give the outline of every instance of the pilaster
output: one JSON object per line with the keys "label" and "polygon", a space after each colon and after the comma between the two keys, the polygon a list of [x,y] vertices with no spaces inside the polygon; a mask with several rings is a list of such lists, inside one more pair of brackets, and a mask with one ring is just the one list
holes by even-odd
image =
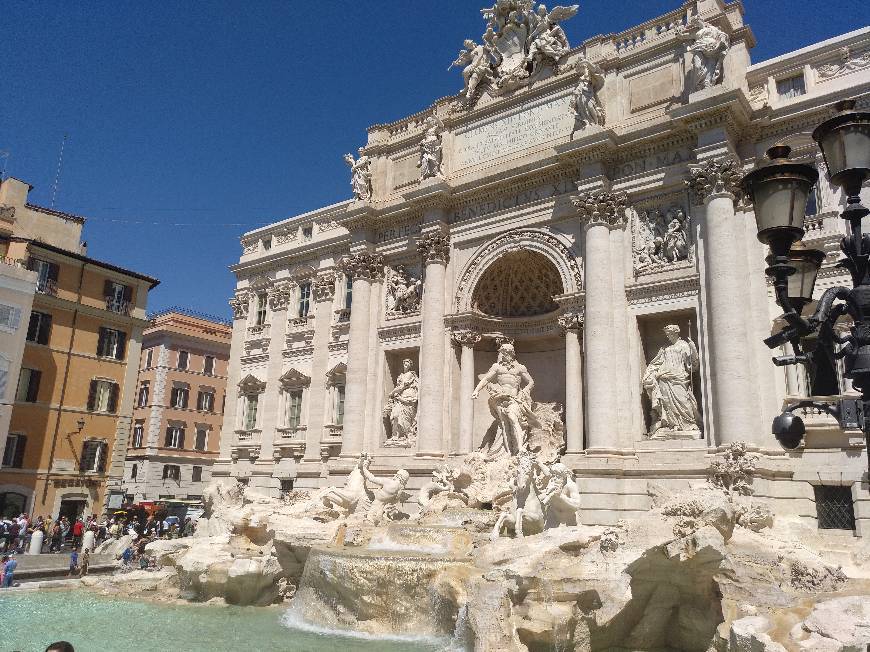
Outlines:
{"label": "pilaster", "polygon": [[565,407],[566,453],[577,453],[583,450],[583,393],[584,387],[582,367],[582,345],[581,340],[584,321],[583,314],[576,312],[568,312],[561,315],[558,320],[559,324],[565,337]]}
{"label": "pilaster", "polygon": [[327,412],[326,374],[328,370],[329,355],[328,346],[331,335],[336,278],[333,272],[324,272],[316,277],[313,288],[315,323],[315,330],[312,342],[313,354],[311,369],[312,380],[309,391],[308,410],[305,451],[305,462],[318,462],[320,458],[320,449]]}
{"label": "pilaster", "polygon": [[446,270],[450,254],[450,238],[445,222],[438,221],[422,234],[417,244],[424,266],[424,287],[421,322],[420,381],[418,421],[418,456],[439,456],[444,454],[444,439],[443,434],[445,406],[444,402],[445,392],[444,364],[446,345],[446,335],[444,327]]}
{"label": "pilaster", "polygon": [[474,347],[481,341],[481,335],[474,331],[453,331],[452,336],[453,342],[460,347],[460,383],[459,414],[459,434],[458,453],[463,454],[472,452],[473,446],[474,402],[471,396],[476,385]]}

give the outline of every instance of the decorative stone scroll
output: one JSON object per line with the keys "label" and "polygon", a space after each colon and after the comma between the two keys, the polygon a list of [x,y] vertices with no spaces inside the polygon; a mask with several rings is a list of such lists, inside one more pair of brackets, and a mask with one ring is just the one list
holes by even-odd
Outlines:
{"label": "decorative stone scroll", "polygon": [[558,323],[563,332],[574,331],[582,331],[584,324],[584,314],[579,312],[567,312],[559,316]]}
{"label": "decorative stone scroll", "polygon": [[320,274],[315,278],[312,291],[315,302],[331,301],[335,294],[335,288],[336,276],[332,273]]}
{"label": "decorative stone scroll", "polygon": [[482,337],[480,332],[468,330],[452,330],[451,335],[452,341],[456,344],[463,347],[474,347],[481,341]]}
{"label": "decorative stone scroll", "polygon": [[340,261],[339,265],[342,271],[354,278],[364,278],[371,281],[379,280],[383,279],[384,271],[383,255],[375,253],[360,253],[346,256]]}
{"label": "decorative stone scroll", "polygon": [[626,224],[627,193],[622,192],[594,191],[582,193],[577,197],[572,199],[572,203],[577,207],[581,221],[587,226],[604,225],[614,228],[623,228]]}
{"label": "decorative stone scroll", "polygon": [[742,177],[742,172],[738,161],[730,157],[724,157],[716,159],[712,159],[702,164],[689,164],[691,178],[685,182],[687,186],[694,194],[700,203],[704,203],[716,195],[729,194],[736,199],[740,197],[739,183]]}
{"label": "decorative stone scroll", "polygon": [[450,256],[450,234],[439,232],[434,232],[421,235],[417,242],[417,249],[426,264],[431,263],[448,263]]}
{"label": "decorative stone scroll", "polygon": [[234,319],[243,319],[247,318],[249,311],[249,298],[247,294],[241,293],[242,294],[237,294],[229,300],[229,304],[233,312]]}
{"label": "decorative stone scroll", "polygon": [[664,210],[653,208],[635,212],[632,219],[633,257],[634,270],[636,274],[663,270],[694,258],[694,248],[691,243],[690,219],[682,207],[677,204]]}

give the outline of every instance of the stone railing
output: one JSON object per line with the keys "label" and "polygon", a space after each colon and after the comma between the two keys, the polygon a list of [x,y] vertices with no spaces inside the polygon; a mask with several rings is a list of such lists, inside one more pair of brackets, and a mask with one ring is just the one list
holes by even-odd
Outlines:
{"label": "stone railing", "polygon": [[341,438],[343,433],[343,425],[334,424],[330,424],[325,426],[325,433],[328,438]]}
{"label": "stone railing", "polygon": [[245,445],[250,445],[259,442],[261,431],[262,430],[256,429],[249,430],[241,429],[235,431],[236,439],[237,443]]}
{"label": "stone railing", "polygon": [[277,431],[279,434],[278,440],[299,439],[303,439],[307,430],[307,425],[300,425],[295,427],[278,427]]}
{"label": "stone railing", "polygon": [[270,324],[262,324],[248,327],[248,339],[265,339],[270,337]]}

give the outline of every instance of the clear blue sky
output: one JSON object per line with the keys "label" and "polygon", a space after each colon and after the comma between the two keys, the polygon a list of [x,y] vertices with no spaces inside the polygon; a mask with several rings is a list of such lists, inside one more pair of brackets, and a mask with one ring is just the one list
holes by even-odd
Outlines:
{"label": "clear blue sky", "polygon": [[[149,307],[154,310],[177,304],[224,316],[235,279],[226,267],[239,259],[241,232],[349,197],[348,171],[340,155],[365,143],[368,125],[396,120],[461,89],[458,71],[445,72],[466,37],[479,38],[484,28],[478,9],[492,0],[392,0],[304,2],[258,0],[254,2],[28,2],[4,0],[0,52],[0,150],[11,151],[6,173],[33,184],[31,202],[49,206],[61,139],[68,134],[56,208],[86,216],[85,236],[91,256],[156,276],[163,282],[150,296]],[[870,24],[869,0],[745,0],[747,19],[759,42],[752,55],[756,62]],[[573,46],[595,34],[617,32],[681,6],[680,0],[584,0],[579,15],[564,25]]]}

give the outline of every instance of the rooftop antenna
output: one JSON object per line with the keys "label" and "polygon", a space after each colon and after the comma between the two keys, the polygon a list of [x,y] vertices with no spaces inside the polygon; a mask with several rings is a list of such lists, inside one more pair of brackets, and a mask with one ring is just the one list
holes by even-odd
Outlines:
{"label": "rooftop antenna", "polygon": [[0,150],[0,169],[0,181],[5,180],[6,176],[8,161],[12,153],[8,150]]}
{"label": "rooftop antenna", "polygon": [[54,209],[57,192],[62,166],[63,155],[66,142],[68,138],[68,134],[64,134],[60,150],[55,180],[53,185],[50,208]]}

